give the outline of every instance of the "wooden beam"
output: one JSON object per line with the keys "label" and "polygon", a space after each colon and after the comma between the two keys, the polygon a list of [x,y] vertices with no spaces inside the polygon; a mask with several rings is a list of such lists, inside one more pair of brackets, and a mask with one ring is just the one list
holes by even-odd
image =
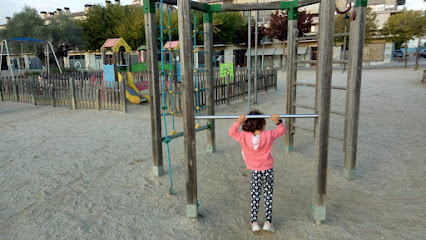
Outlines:
{"label": "wooden beam", "polygon": [[[204,23],[204,32],[205,32],[204,36],[205,56],[206,78],[207,85],[206,96],[207,111],[208,115],[215,115],[214,91],[213,68],[213,23],[213,17],[211,12],[205,12],[203,17]],[[215,151],[215,119],[209,119],[206,123],[210,125],[210,129],[207,132],[207,150],[212,153]]]}
{"label": "wooden beam", "polygon": [[184,141],[184,157],[186,164],[186,192],[187,198],[186,213],[187,217],[197,217],[198,215],[197,185],[196,164],[195,132],[194,118],[193,67],[193,48],[191,36],[192,34],[191,25],[190,0],[178,0],[178,21],[179,29],[180,53],[182,88],[182,100],[184,104],[183,109]]}
{"label": "wooden beam", "polygon": [[[207,12],[206,5],[203,3],[198,2],[190,1],[190,9],[202,11]],[[177,0],[163,0],[163,3],[176,6],[177,4]],[[155,2],[159,2],[158,0]]]}
{"label": "wooden beam", "polygon": [[[191,1],[190,2],[190,9],[202,11],[206,12],[210,10],[214,12],[237,11],[263,10],[276,10],[280,9],[280,3],[281,1],[261,3],[256,3],[234,4],[209,4]],[[298,8],[303,7],[321,2],[321,0],[298,0]],[[177,5],[177,0],[163,0],[163,4],[164,3],[171,5]],[[209,8],[212,6],[218,6],[213,9]]]}
{"label": "wooden beam", "polygon": [[359,6],[356,8],[357,15],[356,20],[351,22],[350,34],[349,58],[347,88],[345,127],[345,134],[344,149],[345,153],[344,170],[344,175],[347,180],[356,179],[356,158],[357,148],[358,126],[360,102],[362,71],[362,62],[366,20],[366,6]]}
{"label": "wooden beam", "polygon": [[162,176],[164,173],[162,150],[162,141],[161,118],[160,110],[161,108],[160,101],[159,80],[157,40],[157,26],[155,14],[155,8],[153,11],[153,2],[150,2],[150,8],[146,10],[144,14],[145,24],[145,31],[148,59],[147,63],[148,67],[149,91],[151,101],[150,104],[151,115],[152,143],[153,171],[154,176]]}
{"label": "wooden beam", "polygon": [[315,144],[315,168],[313,192],[313,217],[316,223],[319,224],[326,219],[326,188],[327,178],[328,156],[329,131],[330,117],[331,90],[333,51],[334,34],[335,0],[330,0],[326,1],[322,1],[320,8],[320,22],[318,52],[319,52],[318,59],[318,86],[319,90],[318,95],[318,119],[316,127]]}
{"label": "wooden beam", "polygon": [[[240,11],[261,10],[276,10],[280,9],[280,2],[282,1],[275,1],[277,2],[256,3],[236,4],[222,4],[221,6],[221,10],[222,12],[229,11]],[[298,3],[298,8],[314,4],[321,2],[321,0],[299,0]]]}
{"label": "wooden beam", "polygon": [[[297,45],[296,38],[298,34],[297,23],[297,19],[287,21],[288,25],[287,56],[287,103],[286,114],[295,114],[295,109],[294,105],[296,97],[296,89],[295,85],[297,77],[297,64],[296,66],[298,43]],[[286,121],[287,132],[285,136],[285,152],[289,153],[293,152],[294,133],[294,129],[293,125],[296,120],[289,118],[284,121]]]}

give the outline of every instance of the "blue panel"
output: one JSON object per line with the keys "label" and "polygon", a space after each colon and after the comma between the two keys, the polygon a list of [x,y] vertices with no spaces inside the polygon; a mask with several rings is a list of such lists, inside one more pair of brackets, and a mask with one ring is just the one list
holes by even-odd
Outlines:
{"label": "blue panel", "polygon": [[114,65],[105,64],[104,67],[104,80],[108,85],[106,86],[111,86],[108,84],[110,84],[114,83],[113,87],[114,86],[115,88],[115,78],[114,69]]}

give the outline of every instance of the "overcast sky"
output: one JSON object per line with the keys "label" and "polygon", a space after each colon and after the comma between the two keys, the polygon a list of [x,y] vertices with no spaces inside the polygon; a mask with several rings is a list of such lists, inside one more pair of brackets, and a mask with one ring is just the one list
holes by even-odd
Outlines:
{"label": "overcast sky", "polygon": [[[5,17],[13,17],[14,13],[19,13],[24,7],[26,5],[31,7],[37,9],[38,12],[43,11],[50,12],[54,12],[58,8],[69,7],[71,12],[75,12],[84,11],[84,4],[98,4],[105,5],[105,0],[65,0],[61,1],[47,0],[0,0],[2,6],[0,9],[0,25],[7,23]],[[426,9],[426,3],[422,0],[406,0],[405,6],[409,9],[416,9],[414,10]],[[121,0],[121,5],[128,5],[132,3],[132,0]],[[111,0],[112,4],[116,0]]]}

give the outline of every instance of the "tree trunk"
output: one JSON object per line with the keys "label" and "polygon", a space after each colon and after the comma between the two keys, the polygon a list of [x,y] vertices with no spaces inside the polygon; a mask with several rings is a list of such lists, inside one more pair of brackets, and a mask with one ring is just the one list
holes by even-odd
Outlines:
{"label": "tree trunk", "polygon": [[415,65],[414,70],[418,70],[419,55],[420,51],[420,37],[418,37],[418,44],[416,52],[416,61]]}

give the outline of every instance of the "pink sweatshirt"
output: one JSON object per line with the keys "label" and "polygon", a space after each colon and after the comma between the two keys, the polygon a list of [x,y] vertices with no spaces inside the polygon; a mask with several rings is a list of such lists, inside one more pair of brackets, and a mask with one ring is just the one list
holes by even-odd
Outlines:
{"label": "pink sweatshirt", "polygon": [[252,132],[242,131],[238,131],[240,125],[237,120],[230,128],[228,134],[234,139],[239,142],[242,148],[244,156],[244,161],[246,165],[247,169],[258,171],[262,171],[272,169],[274,160],[271,154],[273,143],[275,139],[283,135],[287,131],[283,123],[277,124],[277,129],[265,131],[260,132],[260,141],[258,149],[256,150],[253,149],[253,138],[254,134]]}

